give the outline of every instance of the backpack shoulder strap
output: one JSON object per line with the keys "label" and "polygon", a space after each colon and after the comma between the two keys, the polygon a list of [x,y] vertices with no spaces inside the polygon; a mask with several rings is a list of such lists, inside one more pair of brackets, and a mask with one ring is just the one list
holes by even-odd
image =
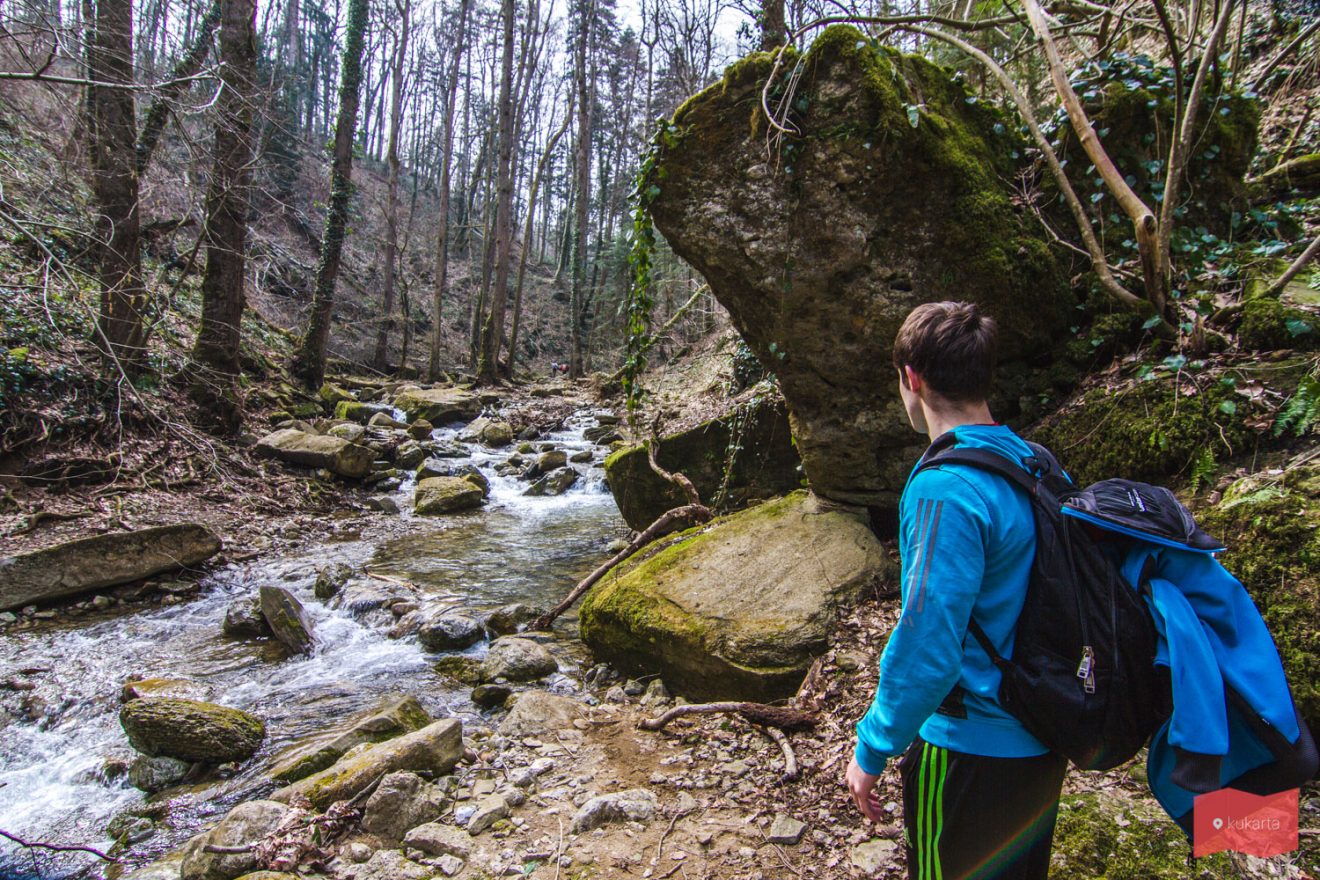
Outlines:
{"label": "backpack shoulder strap", "polygon": [[1040,479],[1005,456],[980,448],[957,447],[951,449],[943,450],[923,460],[918,466],[918,471],[944,464],[959,464],[973,466],[996,474],[1005,478],[1027,492],[1029,496],[1036,497],[1039,487]]}

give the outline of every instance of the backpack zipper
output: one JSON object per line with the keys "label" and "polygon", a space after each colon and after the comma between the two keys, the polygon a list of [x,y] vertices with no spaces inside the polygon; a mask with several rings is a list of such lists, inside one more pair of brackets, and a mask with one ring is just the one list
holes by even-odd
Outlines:
{"label": "backpack zipper", "polygon": [[1095,657],[1093,648],[1089,645],[1084,645],[1082,651],[1082,658],[1077,670],[1076,677],[1084,681],[1084,691],[1090,695],[1096,692],[1096,683],[1093,666]]}

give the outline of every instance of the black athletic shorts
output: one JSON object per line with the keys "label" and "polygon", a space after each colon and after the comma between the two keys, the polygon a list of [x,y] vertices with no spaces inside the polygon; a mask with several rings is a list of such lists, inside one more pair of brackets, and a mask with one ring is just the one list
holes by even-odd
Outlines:
{"label": "black athletic shorts", "polygon": [[1062,782],[1067,759],[1051,754],[1025,758],[998,758],[967,754],[935,746],[918,737],[899,762],[903,785],[905,839],[909,880],[1046,880]]}

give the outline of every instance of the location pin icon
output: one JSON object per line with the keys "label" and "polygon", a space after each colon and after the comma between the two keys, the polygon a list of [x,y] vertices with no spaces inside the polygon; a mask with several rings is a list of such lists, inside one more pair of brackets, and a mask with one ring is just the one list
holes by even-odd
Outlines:
{"label": "location pin icon", "polygon": [[1216,817],[1212,822],[1212,824],[1215,830],[1221,830],[1224,825],[1224,819]]}

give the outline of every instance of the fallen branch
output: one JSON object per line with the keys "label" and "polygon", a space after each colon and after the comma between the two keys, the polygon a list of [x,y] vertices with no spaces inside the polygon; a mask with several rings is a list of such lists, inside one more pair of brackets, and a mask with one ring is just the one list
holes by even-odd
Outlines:
{"label": "fallen branch", "polygon": [[793,781],[800,777],[800,771],[794,751],[785,733],[777,727],[769,726],[763,726],[766,732],[779,746],[783,753],[785,761],[785,769],[782,777],[784,781]]}
{"label": "fallen branch", "polygon": [[84,852],[92,854],[106,861],[113,863],[118,863],[118,859],[96,849],[84,846],[68,846],[52,844],[38,841],[27,841],[0,828],[0,836],[28,849],[34,849],[38,848],[56,852]]}
{"label": "fallen branch", "polygon": [[811,713],[796,709],[752,702],[716,702],[703,704],[692,704],[677,706],[657,717],[642,720],[638,725],[640,729],[655,731],[661,730],[675,719],[692,715],[717,714],[738,714],[750,722],[770,728],[793,731],[813,729],[818,721]]}
{"label": "fallen branch", "polygon": [[1293,262],[1281,276],[1269,285],[1262,295],[1268,297],[1278,296],[1300,271],[1320,253],[1320,236],[1317,236],[1301,255]]}

